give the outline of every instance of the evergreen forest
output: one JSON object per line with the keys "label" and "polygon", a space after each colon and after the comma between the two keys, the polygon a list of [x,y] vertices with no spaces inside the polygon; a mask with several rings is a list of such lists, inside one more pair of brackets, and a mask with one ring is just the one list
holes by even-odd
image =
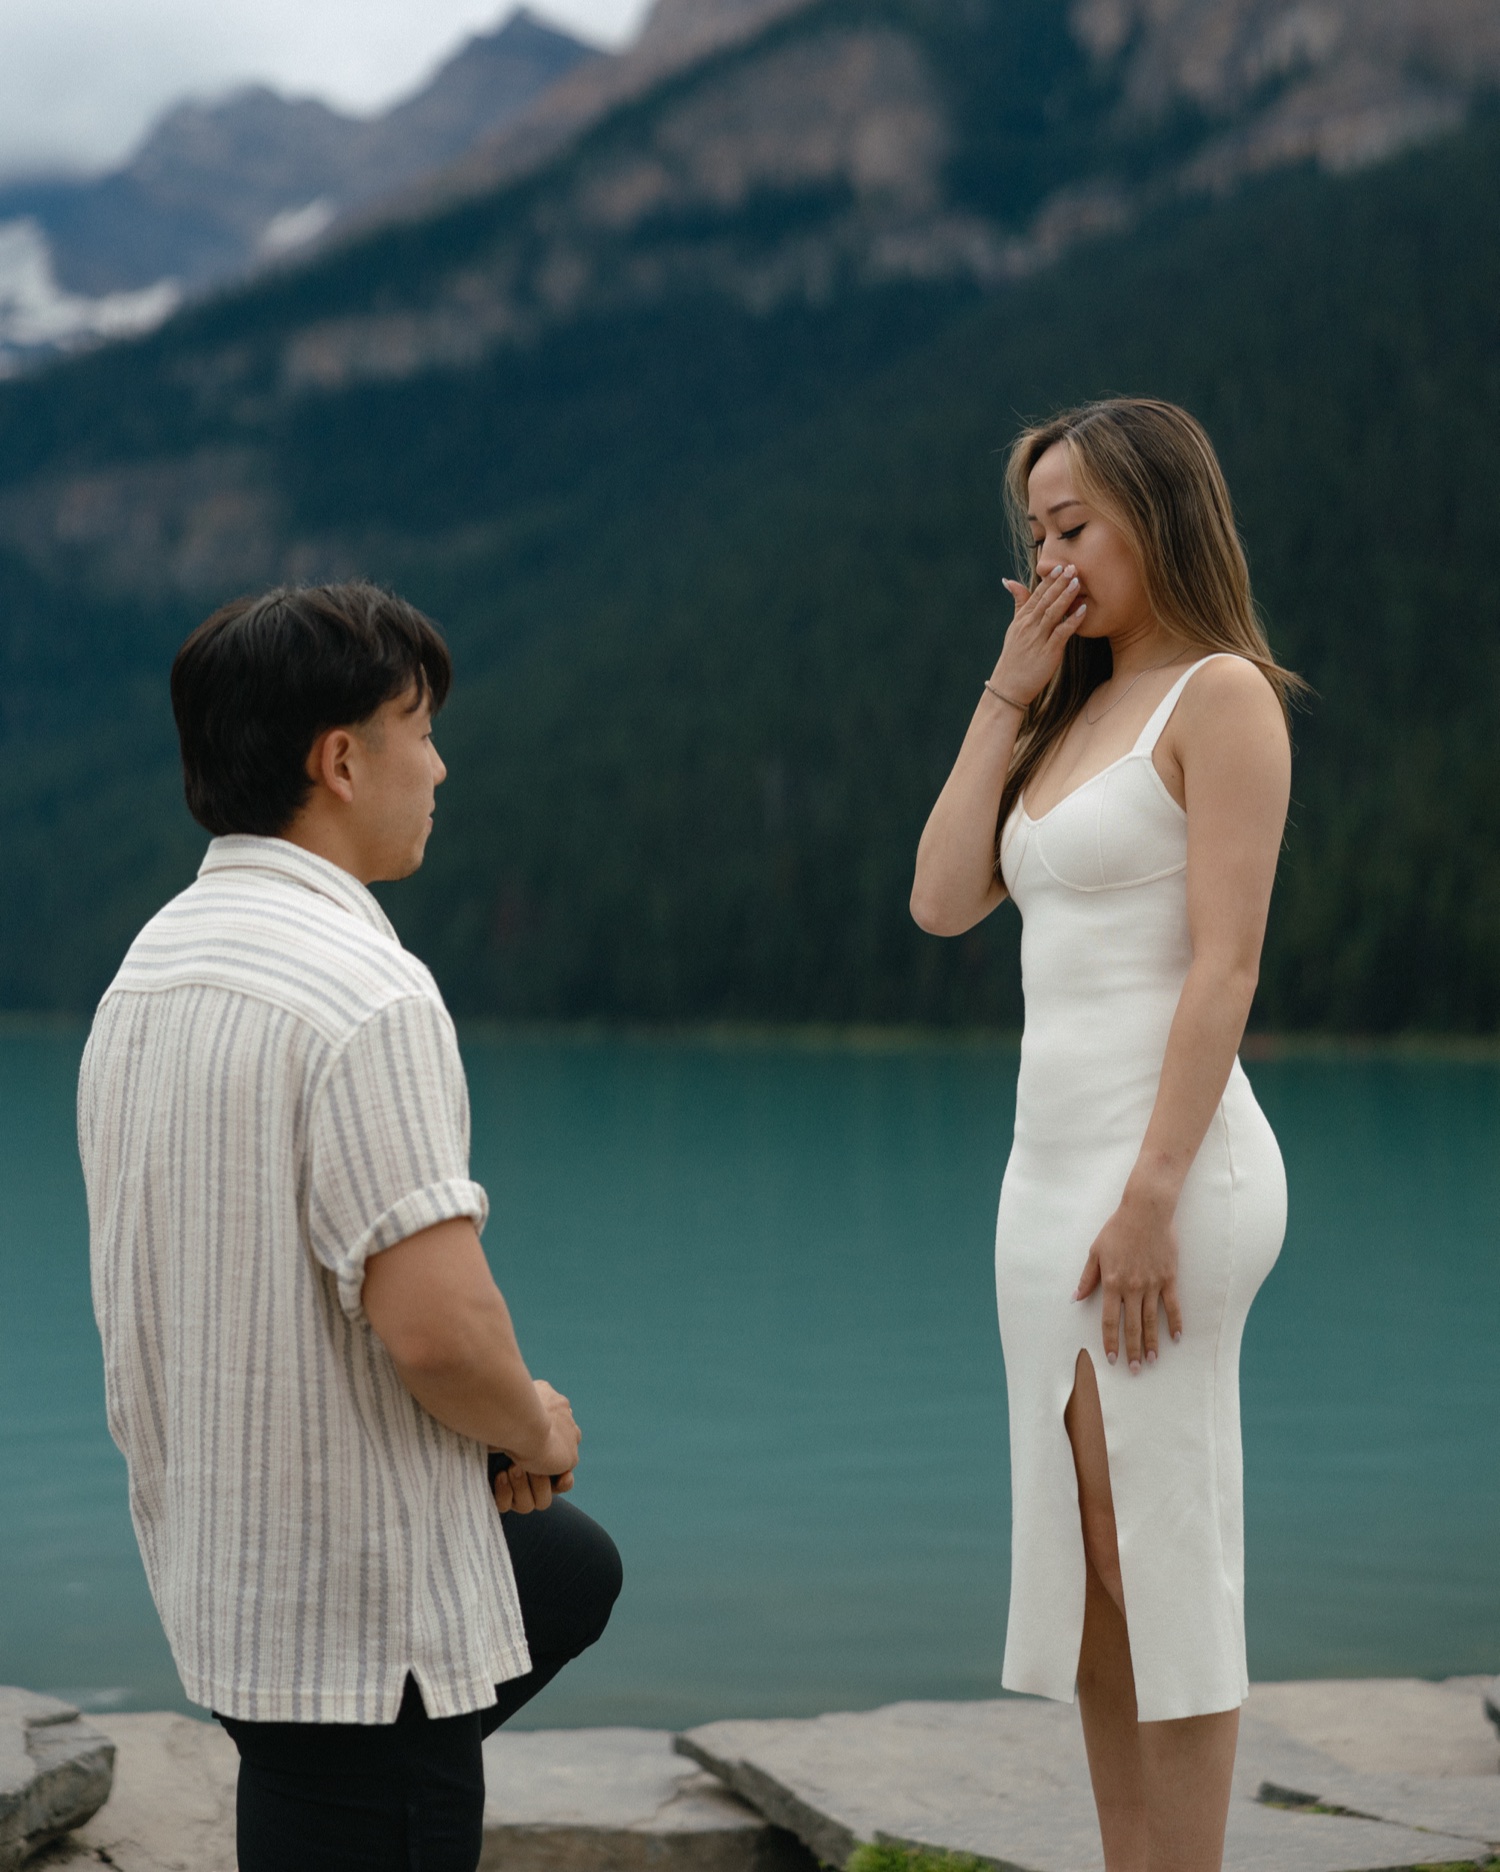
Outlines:
{"label": "evergreen forest", "polygon": [[[290,510],[345,545],[347,566],[396,585],[440,620],[454,648],[459,678],[438,737],[450,771],[426,868],[385,900],[461,1015],[527,1019],[1020,1025],[1015,916],[1009,907],[957,942],[923,936],[906,913],[914,846],[1009,618],[1001,467],[1019,423],[1084,398],[1130,391],[1181,400],[1204,421],[1222,453],[1274,649],[1315,691],[1296,723],[1294,802],[1254,1020],[1262,1029],[1493,1034],[1500,1019],[1500,121],[1484,114],[1446,140],[1345,178],[1294,169],[1217,198],[1162,200],[1133,231],[1083,242],[1038,276],[989,292],[951,285],[874,287],[760,314],[706,292],[634,313],[584,318],[472,365],[305,397],[265,420]],[[9,548],[0,561],[0,831],[8,883],[0,909],[0,1006],[87,1011],[141,920],[191,877],[204,840],[181,806],[165,680],[172,650],[206,605]],[[215,422],[173,391],[170,364],[201,330],[254,332],[316,286],[293,279],[218,302],[159,334],[0,388],[0,489],[47,467],[162,449]]]}

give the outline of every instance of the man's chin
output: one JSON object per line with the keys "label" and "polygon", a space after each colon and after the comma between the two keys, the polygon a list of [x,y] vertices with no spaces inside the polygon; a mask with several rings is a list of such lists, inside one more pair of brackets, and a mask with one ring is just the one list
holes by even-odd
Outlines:
{"label": "man's chin", "polygon": [[391,857],[383,867],[376,882],[398,882],[411,876],[421,869],[424,860],[428,834],[426,831],[415,848],[398,857]]}

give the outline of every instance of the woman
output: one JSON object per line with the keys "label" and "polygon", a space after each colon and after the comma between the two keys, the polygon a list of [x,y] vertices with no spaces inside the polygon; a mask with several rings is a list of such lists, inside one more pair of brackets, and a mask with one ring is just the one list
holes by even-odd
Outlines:
{"label": "woman", "polygon": [[1021,911],[1025,1017],[1014,1142],[1001,1193],[996,1278],[1011,1418],[1014,1574],[1003,1683],[1010,1689],[1070,1700],[1076,1683],[1108,1872],[1211,1872],[1220,1866],[1245,1668],[1238,1356],[1245,1314],[1283,1239],[1286,1189],[1278,1147],[1236,1058],[1252,998],[1290,787],[1286,699],[1301,684],[1275,664],[1257,619],[1227,490],[1207,435],[1185,411],[1155,400],[1117,399],[1074,410],[1022,435],[1011,454],[1007,493],[1033,570],[1029,585],[1007,580],[1016,615],[919,846],[911,912],[926,931],[965,932],[1010,894]]}

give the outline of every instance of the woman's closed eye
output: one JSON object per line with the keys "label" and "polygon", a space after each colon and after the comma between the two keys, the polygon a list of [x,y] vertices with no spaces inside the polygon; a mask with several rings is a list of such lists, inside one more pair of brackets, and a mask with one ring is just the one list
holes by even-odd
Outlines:
{"label": "woman's closed eye", "polygon": [[1082,521],[1076,526],[1059,534],[1059,539],[1063,541],[1070,541],[1077,538],[1087,523]]}

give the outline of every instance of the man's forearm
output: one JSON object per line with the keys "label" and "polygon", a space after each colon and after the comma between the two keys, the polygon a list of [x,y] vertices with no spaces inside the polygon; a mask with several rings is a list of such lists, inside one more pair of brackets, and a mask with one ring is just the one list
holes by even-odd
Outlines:
{"label": "man's forearm", "polygon": [[510,1344],[498,1343],[499,1333],[483,1344],[479,1337],[466,1355],[461,1352],[409,1362],[392,1353],[400,1377],[417,1402],[449,1428],[509,1454],[523,1464],[540,1455],[549,1437],[550,1421],[523,1360],[506,1316],[503,1327]]}

